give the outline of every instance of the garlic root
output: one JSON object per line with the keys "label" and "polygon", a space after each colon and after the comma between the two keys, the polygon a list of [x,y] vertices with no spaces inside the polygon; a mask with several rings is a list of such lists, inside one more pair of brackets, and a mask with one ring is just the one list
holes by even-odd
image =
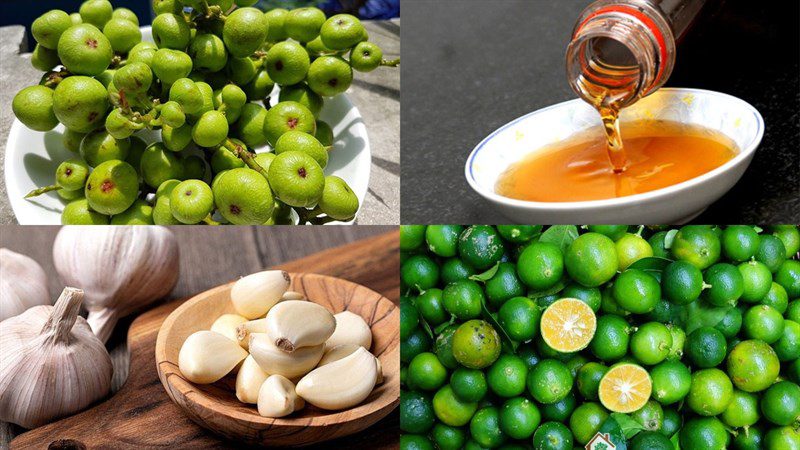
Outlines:
{"label": "garlic root", "polygon": [[296,386],[296,392],[309,403],[317,407],[328,410],[339,410],[355,406],[367,398],[374,388],[377,378],[377,369],[376,358],[364,348],[359,348],[353,353],[339,360],[315,369],[303,377]]}
{"label": "garlic root", "polygon": [[326,346],[333,347],[346,344],[351,344],[363,347],[367,350],[370,349],[372,341],[372,333],[370,327],[360,315],[348,311],[344,311],[334,315],[336,325],[334,333],[330,336],[326,342]]}
{"label": "garlic root", "polygon": [[236,338],[239,343],[244,349],[248,350],[249,348],[250,335],[253,333],[266,333],[266,318],[248,321],[236,327]]}
{"label": "garlic root", "polygon": [[217,381],[229,373],[248,356],[246,351],[234,341],[217,332],[204,330],[195,332],[184,341],[179,353],[179,368],[184,377],[190,381],[200,384],[209,384]]}
{"label": "garlic root", "polygon": [[276,418],[283,417],[303,408],[305,404],[304,400],[298,396],[295,390],[295,386],[290,380],[283,376],[279,375],[270,375],[262,385],[259,392],[258,399],[258,411],[261,416],[272,418]]}
{"label": "garlic root", "polygon": [[221,334],[238,343],[237,334],[237,327],[247,322],[247,319],[236,314],[224,314],[212,323],[210,330]]}
{"label": "garlic root", "polygon": [[286,352],[293,352],[300,348],[324,344],[334,332],[336,327],[336,320],[330,312],[319,304],[305,301],[290,300],[279,303],[272,308],[267,315],[267,333],[277,347]]}
{"label": "garlic root", "polygon": [[278,348],[267,334],[261,333],[251,333],[249,347],[251,354],[261,368],[267,373],[281,375],[289,379],[303,376],[314,368],[320,360],[324,351],[324,344],[314,346],[297,348],[293,353],[288,353]]}
{"label": "garlic root", "polygon": [[244,403],[257,404],[259,397],[259,391],[263,383],[270,375],[264,372],[252,356],[248,356],[242,364],[237,374],[236,382],[235,386],[237,398]]}
{"label": "garlic root", "polygon": [[232,303],[238,314],[250,320],[262,317],[277,303],[281,301],[282,296],[289,287],[290,278],[287,272],[279,270],[269,270],[252,274],[244,277],[235,282],[230,293]]}
{"label": "garlic root", "polygon": [[48,291],[48,278],[41,266],[33,259],[25,255],[17,253],[5,248],[0,248],[0,299],[0,322],[23,313],[29,308],[39,305],[49,305],[51,301]]}

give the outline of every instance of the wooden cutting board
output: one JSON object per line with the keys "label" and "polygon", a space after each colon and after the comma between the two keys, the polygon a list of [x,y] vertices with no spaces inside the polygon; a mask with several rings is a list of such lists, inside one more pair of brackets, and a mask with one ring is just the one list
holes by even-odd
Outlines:
{"label": "wooden cutting board", "polygon": [[[186,299],[161,305],[142,314],[133,321],[128,333],[128,345],[131,356],[129,378],[114,396],[86,411],[22,434],[11,442],[11,449],[38,448],[78,449],[83,448],[108,448],[123,449],[163,447],[172,449],[179,448],[242,448],[238,443],[223,440],[190,420],[167,396],[157,375],[154,352],[157,333],[164,319]],[[399,233],[393,232],[321,252],[277,266],[287,271],[325,274],[346,279],[373,289],[395,302],[399,302]],[[399,432],[398,412],[396,411],[364,432],[320,445],[329,448],[397,449]]]}

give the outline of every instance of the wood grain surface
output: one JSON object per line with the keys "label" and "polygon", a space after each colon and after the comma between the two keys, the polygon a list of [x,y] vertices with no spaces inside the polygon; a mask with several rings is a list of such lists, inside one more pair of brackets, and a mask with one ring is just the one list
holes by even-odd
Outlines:
{"label": "wood grain surface", "polygon": [[[360,226],[356,227],[174,227],[181,253],[181,273],[178,284],[168,299],[184,298],[257,270],[278,265],[286,270],[300,272],[314,272],[344,278],[371,288],[395,302],[399,300],[399,263],[397,227]],[[149,355],[133,355],[144,359],[131,365],[146,367],[150,372],[142,375],[141,383],[134,386],[134,377],[122,389],[130,388],[133,407],[124,411],[102,411],[103,403],[82,414],[97,410],[99,414],[71,436],[78,437],[96,430],[105,430],[99,434],[107,440],[100,448],[143,448],[163,445],[172,448],[235,448],[236,444],[223,441],[190,421],[168,398],[157,378],[153,357],[151,351]],[[38,261],[48,273],[56,274],[52,262],[52,244],[59,227],[3,226],[0,230],[0,245],[30,256]],[[364,432],[314,448],[333,448],[346,446],[357,449],[388,449],[397,447],[398,425],[398,410]],[[109,343],[115,368],[114,389],[118,389],[127,379],[128,365],[127,333],[131,318],[119,324]],[[13,444],[14,448],[44,448],[66,429],[65,424],[74,422],[77,415],[21,435]],[[178,306],[179,301],[160,305],[141,315],[140,319],[166,314]],[[0,433],[0,448],[6,447],[13,436],[24,430],[5,425]],[[149,348],[154,346],[158,325],[154,324],[140,329],[153,340]],[[63,288],[55,274],[51,279],[49,289],[53,296]],[[162,442],[143,445],[141,439],[150,438]],[[114,425],[117,415],[125,419]],[[347,243],[345,247],[322,251]]]}

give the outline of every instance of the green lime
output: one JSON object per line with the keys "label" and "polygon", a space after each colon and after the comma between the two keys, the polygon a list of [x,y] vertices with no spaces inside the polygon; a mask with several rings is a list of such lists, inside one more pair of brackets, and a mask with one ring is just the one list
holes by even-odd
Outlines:
{"label": "green lime", "polygon": [[477,402],[483,399],[486,395],[488,391],[488,386],[485,375],[481,370],[475,369],[470,369],[461,367],[452,372],[450,379],[450,385],[453,391],[458,398],[467,402]]}
{"label": "green lime", "polygon": [[698,299],[703,288],[703,277],[701,271],[693,265],[685,261],[676,261],[669,264],[664,270],[662,274],[661,284],[664,295],[667,299],[678,304],[688,304]]}
{"label": "green lime", "polygon": [[507,241],[519,244],[524,243],[529,241],[541,231],[543,227],[540,225],[497,225],[496,228],[499,234]]}
{"label": "green lime", "polygon": [[647,365],[654,365],[659,363],[667,357],[670,351],[672,344],[672,336],[670,330],[663,324],[656,322],[649,322],[640,326],[633,334],[630,341],[630,350],[633,356],[641,363]]}
{"label": "green lime", "polygon": [[443,284],[446,285],[455,282],[455,281],[467,279],[476,273],[475,269],[458,257],[454,257],[446,260],[441,267],[441,279]]}
{"label": "green lime", "polygon": [[615,244],[619,262],[619,271],[624,271],[632,264],[640,259],[653,256],[653,250],[649,243],[639,235],[627,233],[616,241]]}
{"label": "green lime", "polygon": [[650,400],[641,408],[630,414],[630,417],[640,424],[646,431],[660,431],[663,423],[664,413],[661,404],[653,400]]}
{"label": "green lime", "polygon": [[604,313],[609,314],[620,316],[626,316],[630,315],[630,312],[622,308],[617,302],[614,296],[613,291],[613,285],[604,289],[601,294],[601,300],[600,311]]}
{"label": "green lime", "polygon": [[541,420],[541,415],[535,403],[524,397],[517,397],[505,401],[500,410],[499,422],[501,431],[513,439],[527,439],[533,435]]}
{"label": "green lime", "polygon": [[466,440],[466,434],[463,429],[446,425],[441,423],[436,423],[430,433],[430,437],[433,441],[437,449],[442,450],[459,450],[463,447]]}
{"label": "green lime", "polygon": [[695,330],[687,336],[685,348],[685,354],[694,366],[701,368],[708,368],[717,366],[723,361],[727,353],[726,339],[722,332],[712,327],[702,327]]}
{"label": "green lime", "polygon": [[651,431],[644,431],[637,434],[630,442],[630,450],[674,450],[675,447],[669,439],[660,433]]}
{"label": "green lime", "polygon": [[569,423],[570,429],[575,437],[575,440],[582,445],[586,444],[598,431],[603,423],[609,416],[608,411],[597,402],[587,402],[579,406],[575,409],[570,417]]}
{"label": "green lime", "polygon": [[686,398],[688,406],[697,414],[705,416],[714,416],[722,413],[732,401],[733,397],[733,386],[730,379],[724,372],[718,369],[713,368],[696,371],[692,375],[691,387]]}
{"label": "green lime", "polygon": [[487,379],[489,387],[493,393],[500,397],[507,398],[519,396],[525,391],[528,370],[524,361],[519,357],[515,355],[503,354],[487,369]]}
{"label": "green lime", "polygon": [[578,372],[583,366],[589,362],[588,358],[578,353],[573,355],[570,359],[566,361],[566,365],[570,370],[570,372],[574,379],[576,379]]}
{"label": "green lime", "polygon": [[414,303],[417,309],[422,316],[430,325],[435,326],[445,322],[449,318],[443,304],[442,295],[442,290],[436,288],[432,288],[423,292],[415,299]]}
{"label": "green lime", "polygon": [[459,325],[453,324],[445,328],[436,338],[434,345],[434,351],[442,364],[449,369],[454,369],[459,366],[458,362],[455,358],[452,351],[452,346],[453,336]]}
{"label": "green lime", "polygon": [[676,409],[669,408],[664,410],[664,420],[660,432],[663,435],[670,438],[678,432],[681,427],[682,423],[682,418],[680,414]]}
{"label": "green lime", "polygon": [[507,437],[500,428],[500,414],[498,408],[491,406],[480,409],[475,413],[470,422],[470,433],[472,437],[479,445],[489,448],[494,448],[503,444],[507,439]]}
{"label": "green lime", "polygon": [[648,240],[649,245],[650,244],[653,251],[653,256],[658,257],[670,259],[671,257],[669,249],[666,248],[666,244],[665,240],[667,236],[668,231],[659,231],[651,236]]}
{"label": "green lime", "polygon": [[673,343],[670,349],[667,359],[672,360],[678,359],[682,358],[684,352],[684,348],[686,339],[686,335],[683,329],[678,326],[671,324],[666,325],[670,331],[672,338]]}
{"label": "green lime", "polygon": [[400,249],[403,251],[410,251],[419,248],[423,243],[425,239],[426,229],[426,225],[400,225]]}
{"label": "green lime", "polygon": [[766,265],[772,273],[776,272],[786,257],[786,250],[784,244],[778,237],[771,235],[761,235],[758,248],[755,254],[755,259],[760,262]]}
{"label": "green lime", "polygon": [[405,261],[402,265],[400,271],[401,279],[405,286],[414,287],[420,291],[423,291],[435,287],[439,278],[439,267],[431,258],[426,255],[415,255]]}
{"label": "green lime", "polygon": [[743,292],[740,298],[744,301],[752,303],[760,301],[767,293],[771,287],[772,279],[772,275],[768,268],[762,263],[755,261],[748,261],[737,266],[743,278]]}
{"label": "green lime", "polygon": [[490,303],[493,307],[498,308],[507,300],[513,297],[521,296],[525,294],[525,289],[517,274],[516,266],[512,263],[508,262],[503,262],[498,265],[498,270],[492,278],[486,281],[485,287],[486,295]]}
{"label": "green lime", "polygon": [[658,302],[653,310],[643,316],[646,319],[650,321],[655,321],[665,323],[669,323],[674,321],[679,313],[680,306],[663,298],[658,301]]}
{"label": "green lime", "polygon": [[600,308],[602,296],[601,292],[598,288],[592,287],[586,287],[576,283],[574,283],[566,286],[560,294],[565,298],[575,298],[581,300],[589,305],[594,312],[597,312]]}
{"label": "green lime", "polygon": [[652,381],[652,396],[659,402],[664,405],[671,405],[683,399],[689,392],[691,385],[691,374],[688,368],[684,364],[679,361],[674,360],[660,363],[651,369],[650,374]]}
{"label": "green lime", "polygon": [[425,231],[425,239],[429,250],[439,256],[446,257],[452,257],[457,255],[458,237],[463,230],[463,227],[459,225],[429,225]]}
{"label": "green lime", "polygon": [[[540,308],[545,309],[554,303],[562,297],[558,294],[551,294],[553,295],[539,296],[536,297],[536,303]],[[529,296],[531,293],[529,290]]]}
{"label": "green lime", "polygon": [[788,307],[789,301],[788,295],[783,287],[779,283],[772,282],[770,289],[765,296],[761,299],[760,303],[766,305],[771,306],[782,314],[786,313]]}
{"label": "green lime", "polygon": [[603,315],[598,317],[595,335],[589,345],[590,351],[598,358],[603,361],[613,361],[622,358],[627,352],[630,339],[630,332],[631,328],[626,320],[618,316],[612,315]]}
{"label": "green lime", "polygon": [[724,229],[721,240],[723,255],[730,260],[738,262],[747,261],[755,255],[759,245],[759,237],[753,227],[745,225],[732,225]]}
{"label": "green lime", "polygon": [[453,336],[452,352],[456,360],[466,367],[470,368],[479,369],[487,367],[496,361],[500,354],[501,347],[500,338],[496,330],[487,322],[480,320],[470,320],[460,325]]}
{"label": "green lime", "polygon": [[741,309],[734,307],[730,307],[720,321],[713,327],[720,331],[728,339],[729,339],[737,335],[741,329],[743,319]]}
{"label": "green lime", "polygon": [[460,280],[447,285],[443,291],[442,299],[445,309],[450,313],[462,320],[474,319],[480,316],[485,297],[482,289],[477,282],[470,280]]}
{"label": "green lime", "polygon": [[610,238],[611,240],[616,241],[622,238],[626,234],[628,227],[627,225],[589,225],[587,229],[591,232],[598,233],[606,236]]}
{"label": "green lime", "polygon": [[762,450],[763,448],[764,432],[757,426],[751,426],[736,434],[732,441],[732,448],[735,450]]}
{"label": "green lime", "polygon": [[788,319],[784,321],[784,328],[783,333],[779,340],[772,345],[780,361],[788,362],[800,358],[800,324],[794,321]]}
{"label": "green lime", "polygon": [[580,394],[587,400],[598,400],[598,389],[600,381],[609,368],[602,364],[595,362],[588,362],[579,369],[576,376],[577,387]]}
{"label": "green lime", "polygon": [[659,284],[655,277],[644,271],[636,269],[627,269],[617,277],[613,285],[613,294],[617,304],[626,310],[638,314],[643,314],[653,310],[661,297],[661,289]]}
{"label": "green lime", "polygon": [[733,399],[727,408],[720,414],[720,419],[727,425],[735,428],[748,427],[756,423],[759,418],[758,397],[754,394],[735,389],[733,393]]}
{"label": "green lime", "polygon": [[780,313],[772,307],[765,305],[756,305],[747,310],[743,316],[743,330],[746,336],[752,339],[756,339],[761,340],[769,344],[776,342],[782,335],[784,328],[784,319]]}
{"label": "green lime", "polygon": [[704,281],[709,287],[705,289],[703,295],[706,300],[713,305],[718,306],[735,305],[744,292],[744,280],[742,274],[737,267],[726,263],[713,264],[706,272]]}
{"label": "green lime", "polygon": [[785,258],[790,258],[800,250],[800,231],[798,231],[798,227],[794,225],[776,225],[772,227],[773,235],[779,238],[784,245],[786,253],[785,254]]}
{"label": "green lime", "polygon": [[785,426],[778,428],[774,428],[767,432],[764,438],[764,450],[800,450],[800,431],[790,426]]}
{"label": "green lime", "polygon": [[604,235],[590,232],[580,236],[569,246],[564,259],[564,263],[569,274],[576,282],[588,287],[597,287],[613,278],[619,265],[615,246],[613,241]]}
{"label": "green lime", "polygon": [[800,297],[800,261],[794,260],[786,260],[781,265],[775,275],[775,281],[782,286],[783,286],[790,298],[796,299]]}
{"label": "green lime", "polygon": [[521,357],[524,361],[529,370],[535,366],[540,360],[540,359],[532,343],[528,343],[519,346],[517,350],[517,355]]}
{"label": "green lime", "polygon": [[446,382],[447,376],[447,369],[443,366],[434,353],[425,352],[419,354],[413,358],[408,367],[408,375],[410,383],[417,388],[424,390],[436,390]]}
{"label": "green lime", "polygon": [[774,350],[765,342],[758,340],[746,340],[735,345],[728,357],[727,368],[732,380],[736,387],[747,392],[757,392],[766,389],[777,379],[780,368],[780,363]]}
{"label": "green lime", "polygon": [[399,446],[400,450],[434,450],[433,445],[427,437],[422,435],[406,434],[401,434],[399,442]]}
{"label": "green lime", "polygon": [[459,399],[454,393],[450,385],[445,385],[434,395],[432,404],[435,415],[442,422],[447,425],[457,427],[466,425],[474,415],[478,408],[478,404],[473,402],[466,402]]}
{"label": "green lime", "polygon": [[675,259],[689,262],[702,270],[712,265],[720,258],[721,246],[720,239],[710,227],[699,225],[688,225],[681,228],[675,236],[671,249],[673,255]]}
{"label": "green lime", "polygon": [[792,320],[792,321],[800,323],[800,299],[797,299],[790,302],[785,313],[786,320]]}
{"label": "green lime", "polygon": [[405,432],[412,433],[425,433],[432,427],[435,421],[433,406],[430,398],[421,393],[412,391],[401,391],[400,398],[400,429]]}
{"label": "green lime", "polygon": [[529,373],[527,379],[527,386],[530,393],[538,402],[546,404],[555,402],[565,397],[571,390],[573,382],[573,378],[567,366],[563,363],[559,361],[551,359],[546,359],[539,362]]}
{"label": "green lime", "polygon": [[541,409],[542,417],[546,420],[551,421],[566,422],[577,406],[577,400],[575,394],[571,392],[563,398],[553,403],[541,405]]}
{"label": "green lime", "polygon": [[573,436],[571,431],[564,424],[557,422],[546,422],[539,427],[534,434],[533,439],[533,446],[534,450],[572,450],[573,444]]}
{"label": "green lime", "polygon": [[541,310],[533,301],[526,297],[514,297],[505,302],[500,308],[498,312],[498,320],[500,324],[512,340],[522,342],[530,340],[537,334],[541,315]]}
{"label": "green lime", "polygon": [[679,434],[679,441],[681,449],[697,449],[720,450],[726,449],[728,441],[728,433],[723,424],[716,417],[700,417],[689,420],[685,423]]}
{"label": "green lime", "polygon": [[459,256],[466,262],[477,270],[485,270],[492,266],[501,259],[505,250],[504,245],[502,240],[493,227],[486,225],[473,225],[464,230],[459,237],[458,248]]}
{"label": "green lime", "polygon": [[537,242],[526,247],[520,255],[517,264],[517,272],[522,282],[530,288],[536,290],[544,290],[551,287],[560,280],[563,274],[564,263],[560,248],[554,244],[545,242]]}
{"label": "green lime", "polygon": [[430,349],[431,344],[431,340],[427,333],[422,328],[415,328],[405,340],[401,342],[401,361],[408,363],[417,355]]}
{"label": "green lime", "polygon": [[762,413],[767,420],[777,425],[783,426],[800,424],[800,386],[794,383],[787,381],[781,381],[774,384],[767,389],[762,396],[760,404]]}

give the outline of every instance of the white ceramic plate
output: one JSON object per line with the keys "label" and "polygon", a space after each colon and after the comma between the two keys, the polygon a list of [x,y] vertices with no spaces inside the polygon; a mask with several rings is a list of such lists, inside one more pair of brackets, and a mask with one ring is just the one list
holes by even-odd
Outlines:
{"label": "white ceramic plate", "polygon": [[[76,155],[63,147],[62,140],[63,126],[59,124],[55,129],[44,133],[31,130],[15,119],[10,131],[6,146],[4,179],[12,208],[19,223],[25,225],[55,225],[61,223],[60,218],[65,203],[53,192],[30,199],[23,199],[24,195],[36,188],[52,184],[56,167],[63,161]],[[319,118],[332,126],[335,138],[334,147],[324,174],[338,176],[347,182],[356,194],[362,206],[367,192],[370,173],[371,155],[368,135],[360,112],[344,94],[326,100]],[[138,135],[149,142],[157,137],[158,133],[143,133]],[[142,27],[143,40],[151,40],[150,27]],[[271,103],[277,103],[277,86],[271,98]],[[267,151],[268,147],[255,149],[259,152]]]}
{"label": "white ceramic plate", "polygon": [[622,123],[644,119],[662,120],[702,126],[722,133],[734,141],[740,151],[732,160],[703,175],[669,187],[645,193],[612,199],[575,202],[536,202],[507,198],[496,193],[495,188],[498,178],[510,165],[531,153],[583,131],[594,128],[602,133],[598,114],[591,106],[579,99],[561,103],[530,113],[504,125],[480,142],[468,157],[465,168],[465,175],[470,186],[493,205],[503,215],[517,222],[542,224],[565,223],[646,223],[665,224],[686,222],[695,217],[734,186],[750,163],[763,135],[764,129],[763,118],[754,107],[742,100],[726,94],[699,89],[663,88],[622,111],[620,118]]}

